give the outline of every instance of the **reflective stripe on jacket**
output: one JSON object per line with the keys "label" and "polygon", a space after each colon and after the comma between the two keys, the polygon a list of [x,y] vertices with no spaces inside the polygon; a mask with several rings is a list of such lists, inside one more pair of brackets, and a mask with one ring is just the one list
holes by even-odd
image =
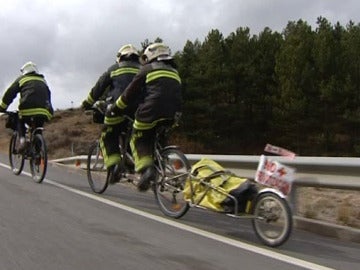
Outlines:
{"label": "reflective stripe on jacket", "polygon": [[181,95],[181,80],[177,71],[171,64],[166,61],[160,61],[147,64],[141,68],[139,72],[121,96],[116,103],[118,107],[125,109],[128,105],[133,103],[137,96],[142,94],[143,90],[144,100],[139,105],[135,115],[136,121],[141,126],[146,126],[153,123],[162,119],[173,118],[176,112],[181,111],[182,96]]}

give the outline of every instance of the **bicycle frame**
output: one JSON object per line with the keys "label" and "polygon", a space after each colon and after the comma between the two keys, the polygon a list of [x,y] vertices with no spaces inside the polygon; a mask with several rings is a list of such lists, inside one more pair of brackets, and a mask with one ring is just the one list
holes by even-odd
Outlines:
{"label": "bicycle frame", "polygon": [[40,133],[41,135],[44,128],[42,127],[34,127],[34,125],[31,125],[25,124],[26,129],[26,133],[24,134],[28,134],[29,138],[28,136],[28,141],[31,142],[36,134]]}
{"label": "bicycle frame", "polygon": [[33,180],[38,183],[42,182],[45,176],[47,168],[47,149],[45,141],[42,132],[45,129],[42,127],[36,127],[34,121],[30,120],[30,123],[24,123],[25,127],[25,150],[18,151],[19,134],[18,127],[18,122],[19,120],[17,111],[13,112],[8,112],[10,118],[11,114],[15,119],[13,124],[10,128],[14,131],[10,141],[9,154],[9,159],[12,170],[15,175],[19,175],[22,171],[24,166],[24,160],[28,159],[30,163],[30,168]]}

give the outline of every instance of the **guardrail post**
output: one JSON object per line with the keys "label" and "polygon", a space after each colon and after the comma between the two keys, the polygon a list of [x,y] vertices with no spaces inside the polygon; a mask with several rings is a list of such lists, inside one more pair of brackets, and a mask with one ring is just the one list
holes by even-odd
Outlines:
{"label": "guardrail post", "polygon": [[72,142],[71,145],[71,155],[74,156],[74,142]]}
{"label": "guardrail post", "polygon": [[288,200],[290,207],[292,211],[293,216],[297,215],[297,207],[296,203],[298,198],[298,189],[296,185],[293,185],[290,194],[288,194]]}

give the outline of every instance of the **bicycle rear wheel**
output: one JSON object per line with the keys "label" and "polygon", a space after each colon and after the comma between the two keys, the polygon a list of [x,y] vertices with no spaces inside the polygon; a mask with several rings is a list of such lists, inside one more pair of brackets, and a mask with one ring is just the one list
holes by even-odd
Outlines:
{"label": "bicycle rear wheel", "polygon": [[252,221],[253,228],[257,236],[265,245],[273,247],[279,246],[286,242],[289,237],[291,233],[293,224],[291,210],[287,202],[276,194],[274,193],[268,192],[259,195],[256,199],[253,209],[253,213],[255,217]]}
{"label": "bicycle rear wheel", "polygon": [[17,149],[19,148],[20,140],[20,139],[17,132],[14,132],[10,140],[9,151],[9,160],[12,171],[15,175],[19,175],[22,171],[24,166],[24,163],[25,159],[23,154],[22,153],[18,153]]}
{"label": "bicycle rear wheel", "polygon": [[179,149],[173,148],[163,149],[161,155],[162,161],[160,161],[165,171],[159,172],[159,177],[155,183],[154,190],[155,198],[162,212],[167,216],[175,218],[180,218],[189,210],[189,203],[183,199],[183,191],[190,169],[190,164],[186,157]]}
{"label": "bicycle rear wheel", "polygon": [[40,134],[35,134],[32,141],[31,145],[30,154],[31,152],[30,163],[30,168],[33,180],[38,183],[42,183],[45,177],[47,169],[48,158],[47,157],[47,147],[44,139],[42,135]]}
{"label": "bicycle rear wheel", "polygon": [[108,186],[108,175],[107,170],[104,163],[104,159],[102,153],[99,142],[97,141],[90,146],[88,155],[87,160],[87,176],[89,184],[93,192],[100,194],[104,192]]}

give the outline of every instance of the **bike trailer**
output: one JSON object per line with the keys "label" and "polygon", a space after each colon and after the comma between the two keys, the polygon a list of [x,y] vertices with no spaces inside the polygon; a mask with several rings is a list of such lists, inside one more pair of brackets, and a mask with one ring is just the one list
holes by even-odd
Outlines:
{"label": "bike trailer", "polygon": [[233,212],[235,202],[237,202],[239,211],[243,211],[246,203],[248,199],[257,193],[256,187],[246,178],[237,177],[229,171],[226,171],[221,165],[214,161],[209,159],[203,158],[192,166],[190,177],[186,183],[183,192],[185,201],[217,211],[228,212]]}

